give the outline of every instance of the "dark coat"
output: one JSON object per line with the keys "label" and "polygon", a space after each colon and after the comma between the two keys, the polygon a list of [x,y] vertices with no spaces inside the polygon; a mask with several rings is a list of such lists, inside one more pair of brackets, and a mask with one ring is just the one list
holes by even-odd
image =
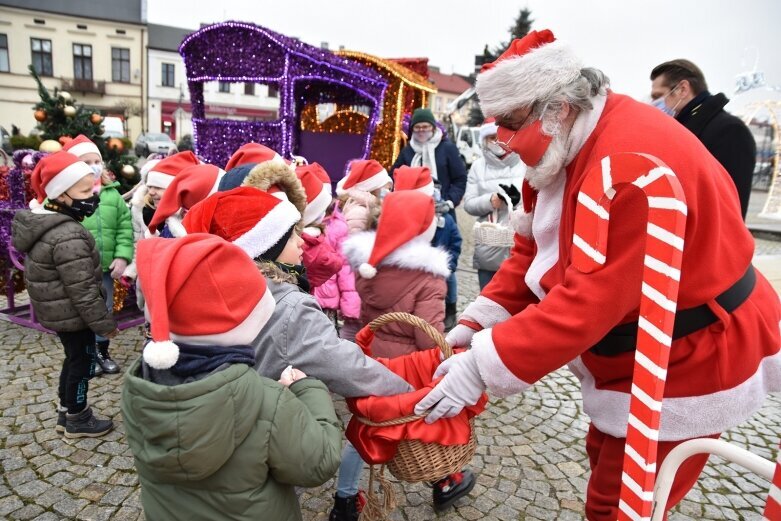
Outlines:
{"label": "dark coat", "polygon": [[756,143],[747,126],[738,118],[724,111],[723,107],[729,102],[723,92],[709,97],[689,110],[682,110],[677,119],[696,136],[725,169],[732,179],[737,189],[743,218],[746,217],[756,157]]}
{"label": "dark coat", "polygon": [[[441,196],[443,200],[450,200],[455,207],[460,203],[466,189],[467,173],[465,165],[456,146],[450,141],[443,138],[435,150],[435,158],[437,169],[438,181],[441,185]],[[390,172],[392,177],[396,168],[405,165],[410,167],[415,154],[411,146],[407,145],[400,153]]]}
{"label": "dark coat", "polygon": [[448,212],[436,218],[442,217],[444,221],[443,226],[437,228],[432,242],[432,246],[444,248],[448,253],[449,257],[448,266],[451,272],[455,272],[461,251],[462,243],[462,238],[457,223]]}
{"label": "dark coat", "polygon": [[104,336],[116,329],[116,324],[106,306],[102,280],[103,272],[99,253],[94,239],[86,228],[69,216],[44,210],[39,212],[24,210],[15,213],[12,225],[12,242],[15,249],[26,254],[24,275],[31,304],[41,325],[58,332],[73,332],[89,328],[97,334]]}

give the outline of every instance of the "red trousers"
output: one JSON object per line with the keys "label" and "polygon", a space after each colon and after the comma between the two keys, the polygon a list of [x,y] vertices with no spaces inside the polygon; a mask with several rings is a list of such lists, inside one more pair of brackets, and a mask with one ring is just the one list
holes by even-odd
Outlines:
{"label": "red trousers", "polygon": [[[616,438],[601,432],[592,423],[586,437],[586,447],[591,469],[591,474],[588,485],[585,509],[587,519],[591,521],[615,521],[618,517],[618,509],[624,453],[625,438]],[[672,487],[667,505],[668,510],[678,503],[695,484],[708,459],[708,454],[694,455],[684,462],[678,470]],[[670,442],[658,442],[657,470],[672,449],[685,440]],[[717,439],[721,434],[716,434],[708,437]]]}

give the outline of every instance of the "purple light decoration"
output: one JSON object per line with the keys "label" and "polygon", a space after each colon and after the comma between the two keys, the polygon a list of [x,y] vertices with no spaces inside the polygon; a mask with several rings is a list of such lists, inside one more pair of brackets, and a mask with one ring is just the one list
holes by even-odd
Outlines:
{"label": "purple light decoration", "polygon": [[[197,153],[213,164],[224,166],[233,152],[243,144],[253,141],[267,145],[285,157],[290,157],[296,152],[297,120],[297,102],[317,100],[333,100],[352,105],[368,105],[370,109],[369,125],[364,142],[364,159],[370,152],[371,141],[379,118],[387,82],[380,74],[365,66],[251,23],[229,21],[204,27],[184,39],[178,50],[184,59],[191,99],[194,145]],[[274,121],[238,121],[211,119],[205,117],[203,84],[208,81],[251,82],[277,86],[280,94],[279,118]],[[307,85],[319,87],[309,94],[296,97],[297,87]]]}

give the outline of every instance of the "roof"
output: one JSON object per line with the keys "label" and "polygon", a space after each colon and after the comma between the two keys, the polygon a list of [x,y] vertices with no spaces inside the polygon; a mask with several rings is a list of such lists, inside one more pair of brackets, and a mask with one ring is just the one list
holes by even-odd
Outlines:
{"label": "roof", "polygon": [[443,74],[438,72],[430,71],[429,76],[430,81],[435,85],[440,93],[444,92],[447,93],[460,94],[472,87],[470,83],[461,76],[453,74]]}
{"label": "roof", "polygon": [[88,22],[91,19],[107,20],[138,24],[143,24],[142,13],[142,0],[103,0],[99,1],[89,0],[0,0],[0,5],[27,10],[53,13],[81,18]]}
{"label": "roof", "polygon": [[148,47],[154,49],[177,52],[180,45],[186,36],[194,32],[194,29],[189,29],[152,24],[148,24]]}
{"label": "roof", "polygon": [[368,54],[356,51],[341,50],[336,52],[337,55],[354,59],[358,61],[364,60],[374,65],[381,72],[386,71],[389,76],[395,77],[414,88],[420,89],[429,92],[436,92],[436,87],[423,76],[393,60],[385,59]]}
{"label": "roof", "polygon": [[400,58],[388,58],[388,60],[393,61],[427,78],[429,77],[428,58],[424,57],[404,57]]}

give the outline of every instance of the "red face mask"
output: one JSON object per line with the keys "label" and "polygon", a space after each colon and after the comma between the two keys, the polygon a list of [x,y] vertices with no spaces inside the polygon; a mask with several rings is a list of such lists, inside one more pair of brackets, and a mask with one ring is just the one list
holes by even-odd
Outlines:
{"label": "red face mask", "polygon": [[502,127],[498,127],[497,136],[497,143],[503,148],[509,151],[516,152],[524,163],[528,166],[534,167],[538,164],[552,141],[553,137],[547,135],[542,132],[542,121],[539,119],[533,123],[522,129],[515,131]]}

